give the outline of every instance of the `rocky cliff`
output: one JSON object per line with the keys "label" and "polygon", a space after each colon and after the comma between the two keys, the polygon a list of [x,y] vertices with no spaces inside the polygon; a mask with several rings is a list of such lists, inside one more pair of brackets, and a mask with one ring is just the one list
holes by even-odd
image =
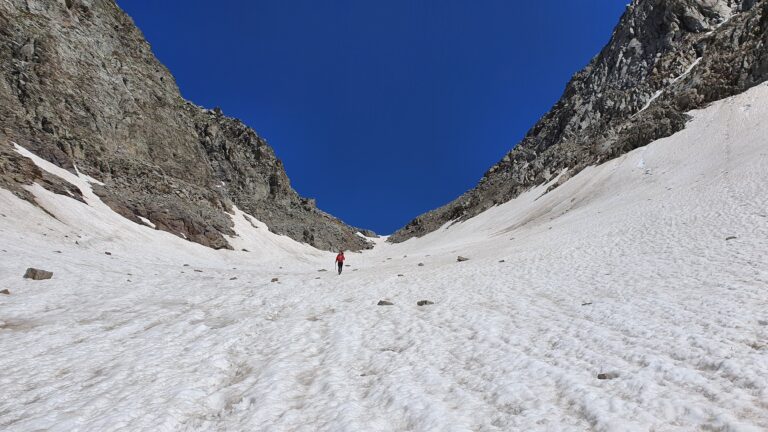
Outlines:
{"label": "rocky cliff", "polygon": [[768,79],[768,0],[634,0],[627,8],[606,47],[567,84],[564,94],[555,105],[502,160],[488,170],[477,186],[450,203],[416,218],[389,238],[395,242],[426,234],[449,222],[465,220],[495,205],[509,201],[531,187],[542,184],[567,169],[553,188],[586,167],[613,158],[682,129],[687,121],[686,111],[702,107],[713,101],[737,94]]}
{"label": "rocky cliff", "polygon": [[138,223],[143,216],[161,229],[214,248],[229,248],[224,234],[233,234],[230,213],[234,205],[266,223],[271,230],[322,249],[343,248],[357,250],[370,246],[352,228],[316,208],[313,200],[301,198],[291,187],[283,165],[265,141],[240,121],[224,116],[219,109],[205,110],[184,100],[168,70],[153,56],[150,47],[129,17],[111,0],[5,0],[0,2],[0,181],[0,185],[33,202],[34,198],[21,186],[36,181],[52,191],[79,197],[78,189],[40,171],[27,160],[18,156],[9,143],[16,142],[42,157],[68,170],[79,170],[105,183],[95,191],[117,212]]}

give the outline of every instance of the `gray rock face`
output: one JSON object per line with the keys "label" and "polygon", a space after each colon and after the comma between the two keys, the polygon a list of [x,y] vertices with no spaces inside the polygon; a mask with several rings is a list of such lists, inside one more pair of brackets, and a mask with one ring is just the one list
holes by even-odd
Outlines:
{"label": "gray rock face", "polygon": [[53,273],[49,271],[42,270],[34,268],[28,268],[25,273],[23,277],[26,279],[38,280],[42,280],[51,279],[53,275]]}
{"label": "gray rock face", "polygon": [[230,215],[233,205],[266,223],[271,230],[322,249],[360,250],[371,246],[354,229],[316,208],[314,200],[302,198],[292,189],[283,165],[265,141],[240,121],[224,116],[220,109],[206,110],[183,100],[169,71],[153,56],[150,47],[128,16],[111,0],[87,0],[45,1],[7,0],[0,3],[0,181],[1,186],[34,203],[33,197],[21,186],[36,182],[55,192],[78,198],[82,192],[57,177],[43,173],[11,148],[10,141],[16,142],[43,158],[71,171],[76,168],[106,184],[94,190],[114,211],[139,224],[142,216],[161,229],[213,248],[231,248],[223,235],[234,234]]}
{"label": "gray rock face", "polygon": [[499,162],[488,170],[477,186],[450,203],[416,218],[388,239],[394,243],[432,232],[447,222],[466,220],[495,205],[506,202],[532,187],[546,183],[568,169],[550,188],[556,187],[587,166],[603,162],[681,130],[687,121],[686,112],[720,99],[740,93],[768,79],[768,0],[635,0],[627,8],[606,47],[581,71],[573,76],[560,100],[527,134],[523,140]]}

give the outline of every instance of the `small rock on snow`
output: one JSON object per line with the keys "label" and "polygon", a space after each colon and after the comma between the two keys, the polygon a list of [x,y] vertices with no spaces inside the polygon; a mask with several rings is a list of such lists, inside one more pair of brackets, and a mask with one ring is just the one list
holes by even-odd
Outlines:
{"label": "small rock on snow", "polygon": [[10,295],[10,291],[7,289],[2,289],[4,290],[0,290],[0,294]]}
{"label": "small rock on snow", "polygon": [[51,272],[34,268],[28,268],[25,273],[24,276],[25,279],[39,280],[52,279],[53,273]]}
{"label": "small rock on snow", "polygon": [[470,259],[462,256],[458,256],[457,259],[458,262],[468,261]]}
{"label": "small rock on snow", "polygon": [[729,236],[724,240],[728,241],[732,240],[737,239],[737,236]]}
{"label": "small rock on snow", "polygon": [[112,253],[107,251],[103,253],[105,253],[105,255],[112,255]]}
{"label": "small rock on snow", "polygon": [[239,278],[235,277],[232,277],[228,280],[236,280]]}
{"label": "small rock on snow", "polygon": [[272,277],[271,282],[275,283],[273,282],[278,282],[279,280],[279,278],[273,278]]}
{"label": "small rock on snow", "polygon": [[422,263],[418,263],[419,268],[420,267],[422,267],[426,264]]}
{"label": "small rock on snow", "polygon": [[421,300],[417,302],[417,306],[422,306],[433,305],[434,303],[434,302],[427,300]]}
{"label": "small rock on snow", "polygon": [[384,300],[380,300],[377,304],[379,306],[389,306],[393,305],[393,303],[389,301]]}
{"label": "small rock on snow", "polygon": [[597,378],[601,380],[608,380],[615,379],[619,377],[619,374],[615,372],[609,372],[605,373],[601,373],[597,375]]}

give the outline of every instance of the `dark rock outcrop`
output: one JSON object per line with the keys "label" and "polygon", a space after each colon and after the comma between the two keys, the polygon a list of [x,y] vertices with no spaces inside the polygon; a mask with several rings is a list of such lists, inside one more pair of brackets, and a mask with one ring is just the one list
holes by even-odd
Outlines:
{"label": "dark rock outcrop", "polygon": [[544,184],[563,174],[550,188],[554,188],[589,165],[598,164],[681,130],[687,121],[686,112],[714,101],[740,93],[768,79],[768,0],[634,0],[627,8],[606,47],[581,71],[574,75],[561,98],[553,107],[502,160],[488,170],[477,186],[450,203],[416,218],[388,239],[394,243],[434,231],[448,222],[466,220],[498,204],[506,202],[532,187]]}
{"label": "dark rock outcrop", "polygon": [[314,200],[302,198],[292,189],[282,163],[263,139],[240,121],[224,116],[220,109],[206,110],[183,100],[172,75],[152,54],[150,47],[129,17],[111,0],[26,1],[12,0],[0,2],[0,186],[31,202],[35,200],[23,186],[36,182],[55,192],[82,199],[79,189],[42,171],[14,151],[10,143],[15,142],[64,169],[80,171],[104,183],[93,191],[116,212],[137,223],[144,217],[161,229],[213,248],[231,248],[224,235],[233,235],[231,214],[234,205],[267,224],[270,230],[326,250],[337,249],[360,250],[371,246],[353,228],[316,208]]}

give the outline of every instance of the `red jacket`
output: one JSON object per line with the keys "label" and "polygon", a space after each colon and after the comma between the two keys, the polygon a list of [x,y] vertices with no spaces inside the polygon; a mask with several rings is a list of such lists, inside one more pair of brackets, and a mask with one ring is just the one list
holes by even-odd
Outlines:
{"label": "red jacket", "polygon": [[344,255],[343,253],[339,253],[336,257],[336,262],[339,263],[343,263],[345,259]]}

